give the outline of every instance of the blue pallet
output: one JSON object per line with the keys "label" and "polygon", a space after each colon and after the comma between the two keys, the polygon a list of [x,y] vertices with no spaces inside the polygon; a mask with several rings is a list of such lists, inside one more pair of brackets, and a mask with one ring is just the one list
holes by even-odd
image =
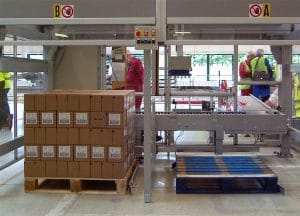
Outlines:
{"label": "blue pallet", "polygon": [[258,157],[244,156],[224,156],[220,157],[208,156],[203,157],[203,156],[186,156],[180,158],[177,162],[176,193],[179,194],[195,194],[218,193],[277,193],[281,191],[281,188],[278,184],[278,178]]}

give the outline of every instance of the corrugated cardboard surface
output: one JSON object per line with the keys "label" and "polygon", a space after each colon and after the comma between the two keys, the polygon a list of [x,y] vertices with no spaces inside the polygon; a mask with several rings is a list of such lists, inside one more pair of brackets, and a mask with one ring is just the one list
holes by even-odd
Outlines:
{"label": "corrugated cardboard surface", "polygon": [[34,145],[35,143],[35,129],[33,128],[24,128],[24,135],[25,133],[24,140],[24,145]]}
{"label": "corrugated cardboard surface", "polygon": [[24,110],[25,112],[30,111],[34,111],[35,109],[35,95],[33,94],[24,94]]}
{"label": "corrugated cardboard surface", "polygon": [[45,162],[43,161],[25,161],[24,164],[24,176],[27,177],[45,177]]}
{"label": "corrugated cardboard surface", "polygon": [[78,111],[85,112],[89,112],[91,109],[91,96],[89,95],[79,95],[79,107]]}
{"label": "corrugated cardboard surface", "polygon": [[84,178],[90,178],[91,176],[91,167],[90,162],[79,162],[79,177]]}
{"label": "corrugated cardboard surface", "polygon": [[57,177],[57,162],[55,161],[46,161],[45,164],[45,176],[48,177]]}
{"label": "corrugated cardboard surface", "polygon": [[68,96],[64,94],[58,94],[57,97],[57,111],[67,111],[68,109]]}
{"label": "corrugated cardboard surface", "polygon": [[113,171],[112,173],[113,167],[113,163],[111,162],[102,162],[102,177],[105,178],[109,179],[113,178]]}
{"label": "corrugated cardboard surface", "polygon": [[46,137],[45,144],[50,145],[56,145],[56,139],[57,135],[56,133],[57,129],[55,128],[47,128],[45,129],[46,131]]}
{"label": "corrugated cardboard surface", "polygon": [[[35,130],[35,144],[39,145],[43,145],[46,144],[46,129],[44,128],[37,128],[33,129]],[[26,134],[26,133],[27,132],[23,133]]]}
{"label": "corrugated cardboard surface", "polygon": [[57,103],[56,96],[55,94],[46,94],[45,97],[45,110],[48,111],[55,111],[57,110],[57,106],[56,101]]}
{"label": "corrugated cardboard surface", "polygon": [[56,131],[56,141],[57,145],[64,145],[68,144],[68,129],[66,128],[57,128]]}
{"label": "corrugated cardboard surface", "polygon": [[79,144],[79,129],[77,128],[68,128],[68,144],[75,144],[73,145]]}
{"label": "corrugated cardboard surface", "polygon": [[112,129],[103,129],[102,132],[102,141],[103,145],[107,146],[112,145],[113,141],[113,134]]}
{"label": "corrugated cardboard surface", "polygon": [[90,144],[90,142],[91,132],[89,128],[80,128],[79,131],[80,135],[79,133],[79,144],[84,144],[82,145]]}
{"label": "corrugated cardboard surface", "polygon": [[101,112],[102,110],[102,96],[100,95],[91,95],[91,111],[97,112]]}
{"label": "corrugated cardboard surface", "polygon": [[107,113],[101,112],[92,112],[90,113],[91,115],[91,128],[106,128],[107,126]]}
{"label": "corrugated cardboard surface", "polygon": [[126,145],[128,141],[126,133],[127,133],[126,131],[127,129],[125,128],[123,129],[113,129],[112,144],[113,145],[119,146]]}
{"label": "corrugated cardboard surface", "polygon": [[79,111],[79,96],[75,94],[72,94],[68,95],[68,109],[66,110],[71,111]]}
{"label": "corrugated cardboard surface", "polygon": [[68,162],[66,161],[57,161],[57,173],[56,171],[57,177],[68,177]]}
{"label": "corrugated cardboard surface", "polygon": [[100,162],[91,162],[91,168],[90,166],[91,172],[91,178],[102,178],[102,163]]}
{"label": "corrugated cardboard surface", "polygon": [[79,171],[79,162],[70,161],[66,163],[68,163],[68,172],[67,176],[70,177],[78,177]]}
{"label": "corrugated cardboard surface", "polygon": [[44,111],[46,110],[45,95],[43,94],[36,94],[35,97],[35,109],[33,110],[38,111]]}

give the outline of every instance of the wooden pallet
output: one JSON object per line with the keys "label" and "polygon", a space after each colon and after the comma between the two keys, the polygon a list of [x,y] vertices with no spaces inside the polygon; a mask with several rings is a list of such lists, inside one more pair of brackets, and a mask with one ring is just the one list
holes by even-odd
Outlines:
{"label": "wooden pallet", "polygon": [[24,188],[25,192],[30,192],[34,191],[41,192],[52,192],[56,193],[61,192],[89,193],[106,194],[118,194],[122,195],[128,192],[130,178],[131,178],[136,167],[137,164],[135,160],[129,168],[124,178],[122,179],[109,179],[87,178],[75,178],[45,177],[25,177]]}

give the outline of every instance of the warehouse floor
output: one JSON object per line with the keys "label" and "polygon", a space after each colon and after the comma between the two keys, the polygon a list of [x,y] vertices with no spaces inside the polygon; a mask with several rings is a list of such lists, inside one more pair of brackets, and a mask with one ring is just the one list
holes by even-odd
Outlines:
{"label": "warehouse floor", "polygon": [[0,172],[0,211],[1,215],[49,215],[53,216],[66,215],[229,215],[265,215],[300,215],[300,155],[296,153],[292,159],[285,159],[273,157],[263,157],[266,162],[279,176],[280,185],[285,188],[285,194],[255,194],[233,195],[175,195],[174,178],[175,174],[170,167],[174,159],[174,155],[170,155],[170,161],[165,154],[160,154],[155,162],[153,177],[153,194],[152,192],[153,203],[149,204],[144,204],[143,185],[143,170],[142,165],[139,169],[135,181],[136,186],[133,191],[133,195],[119,196],[121,195],[114,195],[59,193],[50,193],[40,192],[24,193],[23,176],[23,160]]}

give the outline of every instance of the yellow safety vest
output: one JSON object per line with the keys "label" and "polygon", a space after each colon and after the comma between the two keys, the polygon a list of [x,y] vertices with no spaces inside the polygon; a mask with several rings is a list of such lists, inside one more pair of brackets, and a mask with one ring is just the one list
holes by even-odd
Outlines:
{"label": "yellow safety vest", "polygon": [[296,72],[294,75],[294,108],[296,117],[300,117],[300,83],[299,76]]}
{"label": "yellow safety vest", "polygon": [[[239,86],[240,90],[247,90],[251,88],[251,85],[241,85]],[[246,62],[243,62],[244,68],[245,66],[245,70],[247,73],[251,73],[250,67],[248,66]],[[240,81],[251,81],[251,78],[240,78]]]}
{"label": "yellow safety vest", "polygon": [[4,89],[10,89],[11,87],[11,76],[10,72],[2,72],[5,80],[5,84]]}
{"label": "yellow safety vest", "polygon": [[[263,71],[267,73],[268,73],[268,70],[266,65],[265,64],[265,58],[263,57],[255,57],[252,61],[251,59],[251,64],[252,76],[253,76],[255,71]],[[259,61],[257,60],[259,59]],[[257,62],[258,61],[258,64]]]}
{"label": "yellow safety vest", "polygon": [[5,81],[4,75],[1,71],[0,74],[0,82]]}

